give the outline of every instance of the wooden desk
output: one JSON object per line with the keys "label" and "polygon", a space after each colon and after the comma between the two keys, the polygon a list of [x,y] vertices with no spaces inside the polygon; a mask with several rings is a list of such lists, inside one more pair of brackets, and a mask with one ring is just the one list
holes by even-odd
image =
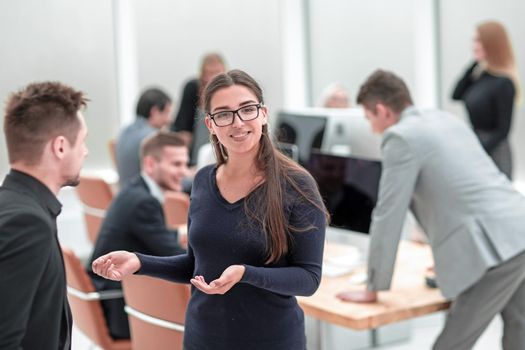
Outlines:
{"label": "wooden desk", "polygon": [[[432,254],[428,245],[402,241],[399,247],[391,291],[379,292],[379,299],[377,303],[363,304],[344,302],[337,299],[335,295],[340,292],[352,289],[363,289],[364,285],[352,286],[349,282],[350,274],[339,277],[323,277],[318,291],[312,297],[299,297],[298,301],[306,315],[322,321],[358,330],[373,329],[388,324],[420,316],[449,308],[449,302],[444,299],[439,290],[426,287],[424,277],[424,272],[426,268],[433,265]],[[324,256],[344,254],[349,248],[342,244],[327,243]]]}

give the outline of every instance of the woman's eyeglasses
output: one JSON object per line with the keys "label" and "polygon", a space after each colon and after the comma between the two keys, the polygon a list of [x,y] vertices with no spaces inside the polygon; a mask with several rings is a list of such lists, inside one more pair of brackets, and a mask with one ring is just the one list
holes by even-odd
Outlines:
{"label": "woman's eyeglasses", "polygon": [[260,103],[258,104],[248,105],[232,111],[222,111],[212,114],[208,114],[209,118],[212,119],[216,126],[221,127],[232,125],[234,122],[235,115],[237,115],[241,121],[248,121],[256,119],[259,115],[259,109],[264,106]]}

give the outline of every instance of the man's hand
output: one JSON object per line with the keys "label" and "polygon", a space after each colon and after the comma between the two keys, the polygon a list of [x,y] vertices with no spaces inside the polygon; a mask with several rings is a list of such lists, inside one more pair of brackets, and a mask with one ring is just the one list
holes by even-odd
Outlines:
{"label": "man's hand", "polygon": [[376,291],[362,290],[355,290],[351,291],[342,292],[336,295],[337,298],[343,301],[349,302],[362,303],[373,303],[377,301],[378,297]]}
{"label": "man's hand", "polygon": [[242,265],[231,265],[226,269],[218,279],[216,279],[209,284],[205,282],[203,276],[196,276],[192,279],[190,281],[193,285],[201,291],[207,294],[224,294],[228,291],[237,283],[241,280],[245,271],[245,267]]}

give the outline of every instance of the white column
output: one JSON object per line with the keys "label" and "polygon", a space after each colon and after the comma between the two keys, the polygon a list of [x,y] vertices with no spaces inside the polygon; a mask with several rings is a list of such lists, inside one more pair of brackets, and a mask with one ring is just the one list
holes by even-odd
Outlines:
{"label": "white column", "polygon": [[307,67],[307,49],[305,21],[305,4],[303,0],[286,0],[281,2],[282,9],[281,14],[282,42],[283,66],[283,107],[287,108],[292,107],[304,107],[308,105],[308,91],[310,82],[308,80]]}
{"label": "white column", "polygon": [[115,61],[117,81],[118,111],[118,116],[120,127],[128,124],[135,119],[135,106],[138,95],[138,73],[136,35],[136,29],[132,4],[132,1],[126,0],[113,0],[114,31]]}
{"label": "white column", "polygon": [[436,108],[440,107],[439,72],[439,11],[438,0],[416,0],[413,2],[414,10],[414,25],[415,85],[411,91],[414,99],[416,106],[423,108]]}

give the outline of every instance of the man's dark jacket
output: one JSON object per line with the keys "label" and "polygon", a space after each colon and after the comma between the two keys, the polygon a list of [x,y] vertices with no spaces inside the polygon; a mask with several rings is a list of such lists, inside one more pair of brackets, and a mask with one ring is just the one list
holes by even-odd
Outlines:
{"label": "man's dark jacket", "polygon": [[[169,230],[166,226],[163,208],[161,204],[150,192],[143,178],[138,174],[128,185],[124,187],[114,200],[107,212],[95,245],[88,269],[97,290],[121,290],[121,282],[108,280],[94,274],[91,270],[91,263],[100,256],[116,250],[124,250],[152,255],[165,256],[180,254],[186,252],[179,246],[177,231]],[[103,300],[104,311],[111,335],[115,338],[129,338],[129,329],[127,317],[125,312],[123,299]]]}
{"label": "man's dark jacket", "polygon": [[57,237],[56,218],[61,210],[61,205],[54,194],[43,184],[31,176],[11,169],[0,189],[0,349],[70,349],[72,319],[67,299],[64,263]]}

